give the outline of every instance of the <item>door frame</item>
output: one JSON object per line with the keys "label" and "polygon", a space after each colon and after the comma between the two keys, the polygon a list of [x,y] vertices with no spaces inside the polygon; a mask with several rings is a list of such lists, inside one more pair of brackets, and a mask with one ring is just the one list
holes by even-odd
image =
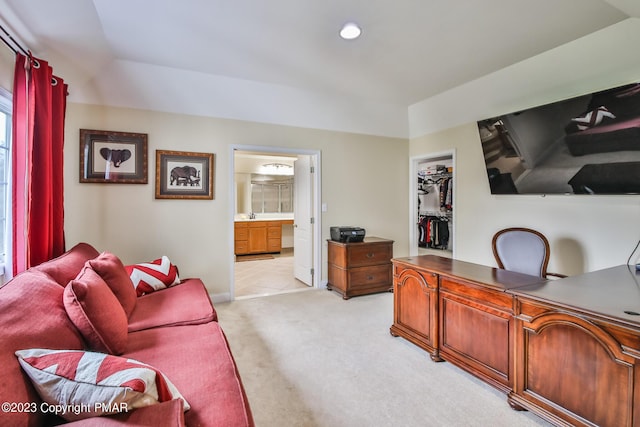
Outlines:
{"label": "door frame", "polygon": [[457,244],[455,236],[456,214],[456,203],[455,199],[457,194],[456,187],[456,151],[454,149],[445,151],[430,153],[413,156],[409,160],[409,253],[410,256],[417,256],[419,252],[417,243],[418,239],[417,233],[418,215],[417,197],[418,191],[417,172],[418,174],[418,165],[427,161],[432,161],[442,158],[451,157],[453,168],[452,181],[453,179],[453,198],[452,233],[450,237],[453,245],[451,256],[455,258]]}
{"label": "door frame", "polygon": [[314,167],[314,172],[312,180],[313,198],[312,214],[314,219],[313,229],[312,233],[313,239],[313,265],[314,273],[312,279],[312,288],[321,288],[321,259],[322,255],[321,236],[321,169],[321,154],[320,150],[309,150],[269,146],[233,144],[229,146],[229,187],[228,191],[229,199],[228,230],[230,230],[228,247],[230,272],[229,295],[229,301],[235,300],[235,271],[234,266],[235,262],[234,245],[234,226],[236,203],[235,166],[234,157],[235,151],[252,151],[275,155],[282,154],[288,154],[309,155],[311,158],[311,163]]}

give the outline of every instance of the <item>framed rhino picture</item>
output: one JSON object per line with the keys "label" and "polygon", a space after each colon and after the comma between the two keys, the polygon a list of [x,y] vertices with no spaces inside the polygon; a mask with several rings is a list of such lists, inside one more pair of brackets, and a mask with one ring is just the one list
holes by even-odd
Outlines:
{"label": "framed rhino picture", "polygon": [[214,153],[200,153],[176,151],[156,150],[156,182],[155,195],[156,199],[214,199]]}
{"label": "framed rhino picture", "polygon": [[147,149],[147,134],[96,130],[80,129],[79,182],[84,183],[107,183],[148,184]]}

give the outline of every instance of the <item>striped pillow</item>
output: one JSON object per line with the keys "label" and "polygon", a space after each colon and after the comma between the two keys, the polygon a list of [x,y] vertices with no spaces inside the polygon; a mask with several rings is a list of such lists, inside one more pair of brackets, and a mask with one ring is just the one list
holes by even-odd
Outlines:
{"label": "striped pillow", "polygon": [[131,359],[99,353],[76,350],[27,349],[15,352],[24,371],[28,375],[41,398],[50,406],[46,408],[50,412],[55,409],[56,414],[69,421],[127,411],[174,399],[182,399],[185,411],[191,408],[173,384],[158,370],[146,364]]}
{"label": "striped pillow", "polygon": [[141,296],[180,283],[177,267],[172,264],[167,256],[162,257],[151,262],[125,266],[126,271],[127,271],[136,290],[137,296]]}

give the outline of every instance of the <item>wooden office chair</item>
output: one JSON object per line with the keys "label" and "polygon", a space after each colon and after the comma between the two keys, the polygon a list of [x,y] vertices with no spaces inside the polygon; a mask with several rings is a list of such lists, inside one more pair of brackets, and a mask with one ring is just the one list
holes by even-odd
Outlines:
{"label": "wooden office chair", "polygon": [[499,268],[545,278],[548,276],[560,277],[567,277],[561,274],[548,272],[547,270],[550,254],[550,248],[547,238],[541,233],[532,229],[516,227],[504,229],[499,231],[493,236],[492,243],[493,254],[498,264]]}

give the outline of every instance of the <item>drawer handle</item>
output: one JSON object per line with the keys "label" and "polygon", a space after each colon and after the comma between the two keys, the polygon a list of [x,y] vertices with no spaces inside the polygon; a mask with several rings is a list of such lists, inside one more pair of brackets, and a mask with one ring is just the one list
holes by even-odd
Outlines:
{"label": "drawer handle", "polygon": [[369,253],[365,256],[370,259],[374,257],[376,255],[373,253]]}
{"label": "drawer handle", "polygon": [[367,280],[371,281],[372,280],[374,279],[374,276],[369,275],[367,278]]}

